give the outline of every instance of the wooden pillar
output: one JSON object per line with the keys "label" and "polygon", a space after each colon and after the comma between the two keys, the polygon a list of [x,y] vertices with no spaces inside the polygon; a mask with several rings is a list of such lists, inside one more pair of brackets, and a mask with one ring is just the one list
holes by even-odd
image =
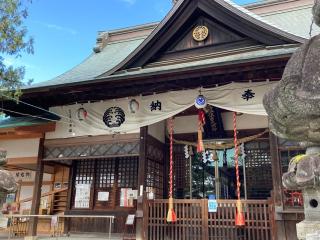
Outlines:
{"label": "wooden pillar", "polygon": [[270,144],[270,148],[272,164],[272,171],[273,191],[273,197],[275,206],[280,207],[284,206],[283,205],[282,184],[281,167],[279,154],[278,147],[278,139],[274,134],[270,132],[269,134]]}
{"label": "wooden pillar", "polygon": [[[138,180],[138,190],[139,194],[138,198],[136,218],[136,239],[139,240],[144,240],[145,238],[145,233],[146,229],[144,229],[143,218],[143,213],[145,198],[145,190],[146,188],[145,183],[147,169],[147,155],[147,145],[148,127],[144,127],[140,128],[140,150],[139,159]],[[142,192],[140,191],[143,190]]]}
{"label": "wooden pillar", "polygon": [[[66,209],[67,212],[71,210],[72,206],[72,197],[74,192],[73,191],[73,186],[75,186],[75,182],[74,184],[75,178],[75,161],[72,161],[72,164],[69,169],[69,173],[68,188],[67,202]],[[64,221],[64,233],[67,234],[70,232],[70,228],[72,219],[70,218],[65,218]]]}
{"label": "wooden pillar", "polygon": [[274,238],[275,239],[281,240],[283,239],[287,239],[286,234],[285,220],[283,218],[283,203],[282,184],[281,167],[279,154],[278,147],[278,138],[271,132],[269,133],[270,147],[272,166],[272,174],[273,188],[272,195],[274,206],[275,215],[274,213],[275,221],[273,232]]}
{"label": "wooden pillar", "polygon": [[[39,210],[41,197],[41,191],[43,176],[44,167],[44,163],[42,160],[43,156],[44,144],[44,138],[40,138],[37,162],[35,177],[35,182],[33,190],[33,196],[30,215],[37,215],[39,214]],[[30,222],[28,230],[28,235],[31,236],[36,236],[37,234],[37,228],[38,218],[36,217],[32,217],[31,219],[30,217]]]}

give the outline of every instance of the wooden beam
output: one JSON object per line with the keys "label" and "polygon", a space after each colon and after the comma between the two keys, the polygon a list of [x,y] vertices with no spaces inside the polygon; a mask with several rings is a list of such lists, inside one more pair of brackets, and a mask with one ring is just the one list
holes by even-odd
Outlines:
{"label": "wooden beam", "polygon": [[11,166],[5,165],[2,167],[6,170],[11,171],[16,171],[25,170],[23,168],[16,166]]}
{"label": "wooden beam", "polygon": [[38,158],[39,157],[35,156],[33,157],[29,157],[13,158],[8,158],[7,161],[7,165],[16,165],[33,164],[37,164]]}
{"label": "wooden beam", "polygon": [[[44,162],[42,161],[44,149],[44,140],[45,139],[41,138],[39,144],[39,148],[38,155],[36,172],[35,177],[35,182],[33,190],[33,195],[31,209],[30,214],[33,215],[38,215],[39,211],[41,194],[41,190],[43,178],[44,168]],[[37,236],[37,228],[38,218],[33,216],[30,220],[28,231],[28,235],[31,236]]]}
{"label": "wooden beam", "polygon": [[88,143],[92,144],[96,144],[103,143],[103,144],[117,142],[129,142],[140,139],[139,138],[139,133],[135,133],[131,134],[127,134],[111,135],[93,136],[79,137],[74,138],[56,139],[46,139],[44,143],[45,146],[58,146],[77,145],[87,145]]}
{"label": "wooden beam", "polygon": [[44,134],[42,133],[29,133],[23,132],[25,133],[10,132],[6,132],[4,133],[0,133],[0,140],[9,140],[22,139],[39,138],[43,138],[44,136]]}
{"label": "wooden beam", "polygon": [[[91,81],[85,84],[81,84],[76,86],[59,86],[54,89],[49,88],[44,91],[37,91],[33,89],[34,92],[25,92],[22,98],[30,103],[45,107],[52,106],[64,105],[75,101],[80,102],[95,101],[111,99],[130,96],[150,94],[184,89],[193,88],[201,86],[206,87],[213,87],[217,84],[222,85],[232,81],[237,82],[248,82],[249,79],[255,82],[264,81],[269,78],[272,81],[278,81],[281,77],[285,66],[290,56],[285,56],[275,59],[256,60],[251,62],[231,64],[224,66],[215,66],[198,69],[192,69],[178,70],[174,72],[166,72],[159,74],[155,74],[136,76],[127,76],[124,80],[116,75],[107,81],[99,82]],[[6,109],[15,109],[21,107],[9,102],[5,102]],[[105,91],[105,89],[112,89],[112,91]],[[22,107],[19,111],[25,111]]]}
{"label": "wooden beam", "polygon": [[56,125],[56,123],[54,122],[50,122],[50,123],[38,125],[30,126],[15,127],[15,131],[20,132],[33,133],[35,132],[42,133],[55,131]]}
{"label": "wooden beam", "polygon": [[[36,171],[37,167],[38,157],[23,157],[21,158],[8,158],[7,164],[5,166],[6,169],[11,170],[19,170],[26,169]],[[44,171],[45,173],[54,174],[54,167],[50,165],[45,165],[44,167]]]}
{"label": "wooden beam", "polygon": [[[138,200],[137,207],[136,234],[136,239],[139,240],[144,240],[145,238],[145,233],[146,229],[144,229],[143,222],[143,212],[145,200],[145,198],[146,180],[145,182],[146,177],[147,165],[146,167],[147,161],[146,157],[147,153],[147,144],[148,126],[140,128],[140,149],[138,177],[138,189],[139,195]],[[140,191],[143,190],[143,192]]]}
{"label": "wooden beam", "polygon": [[[27,182],[21,182],[20,185],[23,186],[34,186],[35,183],[32,181],[33,182],[29,181]],[[42,186],[46,185],[50,185],[50,187],[53,183],[53,181],[43,181],[42,184]]]}

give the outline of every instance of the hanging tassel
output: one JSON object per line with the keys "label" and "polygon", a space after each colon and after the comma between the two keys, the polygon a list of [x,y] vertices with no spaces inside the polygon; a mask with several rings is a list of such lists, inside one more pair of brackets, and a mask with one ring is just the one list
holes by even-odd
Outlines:
{"label": "hanging tassel", "polygon": [[173,206],[173,199],[171,196],[169,199],[168,213],[167,216],[167,222],[171,222],[173,223],[177,221],[177,219]]}
{"label": "hanging tassel", "polygon": [[244,214],[242,208],[242,204],[240,200],[237,200],[236,207],[236,214],[235,225],[239,227],[241,227],[245,226],[245,219]]}
{"label": "hanging tassel", "polygon": [[173,120],[171,117],[168,122],[168,126],[170,138],[170,160],[169,179],[169,202],[167,218],[167,222],[169,222],[173,223],[177,221],[177,219],[173,206]]}
{"label": "hanging tassel", "polygon": [[198,116],[198,139],[197,148],[197,152],[200,153],[204,151],[205,151],[203,141],[203,127],[205,123],[205,114],[203,110],[201,109],[199,109]]}

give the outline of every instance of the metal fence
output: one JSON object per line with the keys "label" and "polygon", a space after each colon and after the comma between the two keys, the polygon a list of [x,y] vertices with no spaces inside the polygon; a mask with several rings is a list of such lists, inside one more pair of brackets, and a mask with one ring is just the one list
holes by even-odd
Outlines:
{"label": "metal fence", "polygon": [[46,220],[48,226],[50,227],[45,230],[45,235],[56,238],[57,239],[61,236],[65,235],[70,237],[70,232],[68,232],[68,229],[65,229],[65,220],[70,219],[87,219],[92,218],[107,219],[105,228],[108,229],[107,234],[107,239],[111,240],[111,234],[113,227],[115,216],[91,215],[5,215],[8,219],[8,239],[12,239],[18,237],[23,237],[28,236],[28,230],[31,218],[35,218],[42,219]]}

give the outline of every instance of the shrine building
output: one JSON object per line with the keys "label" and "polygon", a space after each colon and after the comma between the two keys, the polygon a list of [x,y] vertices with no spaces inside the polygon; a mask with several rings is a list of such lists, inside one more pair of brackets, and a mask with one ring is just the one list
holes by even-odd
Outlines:
{"label": "shrine building", "polygon": [[[63,232],[94,232],[120,234],[131,230],[137,239],[153,240],[172,239],[209,239],[214,240],[231,239],[265,240],[272,239],[296,239],[296,223],[304,219],[302,194],[298,191],[287,191],[282,187],[281,176],[286,171],[291,157],[306,151],[296,143],[281,139],[269,132],[267,116],[262,104],[263,95],[280,80],[289,58],[306,40],[320,32],[316,25],[312,26],[312,8],[314,0],[282,0],[266,1],[240,6],[229,0],[173,0],[172,8],[161,22],[99,32],[91,54],[77,66],[53,79],[26,87],[19,102],[6,100],[3,104],[4,112],[11,116],[0,123],[0,148],[6,151],[8,161],[5,168],[11,171],[19,183],[19,192],[0,198],[4,205],[3,212],[30,215],[47,215],[74,216],[63,219]],[[50,232],[50,220],[30,218],[22,235],[33,236],[40,232]],[[235,222],[238,192],[244,217],[244,226],[238,228]],[[167,222],[169,197],[173,197],[173,207],[177,218],[175,223]],[[217,208],[211,209],[209,201],[216,199]],[[132,218],[132,230],[128,224],[128,215]],[[199,151],[201,139],[205,150]],[[97,216],[113,216],[112,220]],[[238,182],[236,164],[238,168]]]}

